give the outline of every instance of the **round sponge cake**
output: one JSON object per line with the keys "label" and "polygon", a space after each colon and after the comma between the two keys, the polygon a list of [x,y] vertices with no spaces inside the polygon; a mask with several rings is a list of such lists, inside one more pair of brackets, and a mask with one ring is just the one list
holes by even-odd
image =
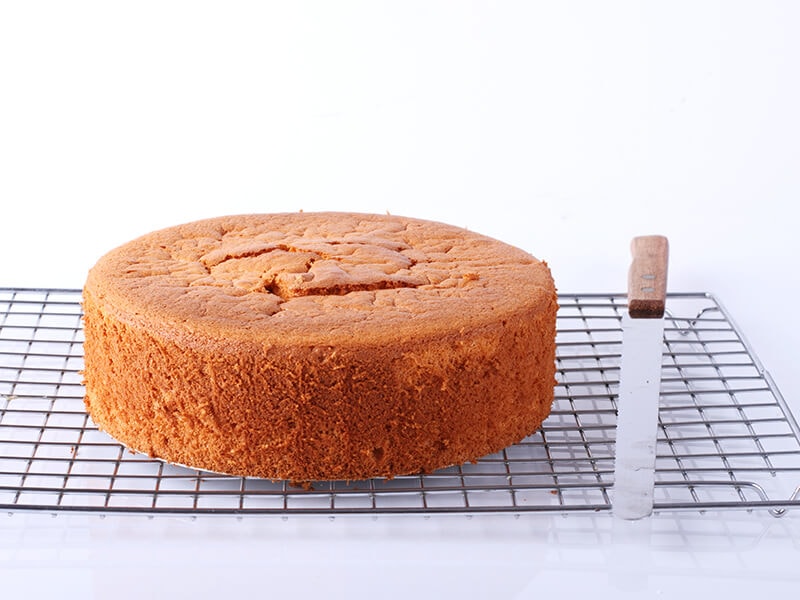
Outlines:
{"label": "round sponge cake", "polygon": [[83,295],[86,406],[95,424],[133,450],[191,467],[231,474],[298,481],[357,479],[430,471],[494,453],[536,431],[548,414],[554,397],[556,296],[548,266],[524,251],[464,229],[428,221],[384,215],[303,213],[229,216],[190,223],[150,233],[109,252],[89,272]]}

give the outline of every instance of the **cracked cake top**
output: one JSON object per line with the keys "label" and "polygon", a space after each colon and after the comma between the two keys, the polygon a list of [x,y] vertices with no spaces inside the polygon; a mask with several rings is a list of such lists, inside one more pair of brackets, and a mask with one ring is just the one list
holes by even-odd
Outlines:
{"label": "cracked cake top", "polygon": [[456,323],[475,327],[497,322],[527,306],[535,310],[552,300],[553,283],[546,265],[520,249],[464,229],[440,223],[386,215],[302,212],[229,216],[198,221],[153,232],[110,251],[91,269],[84,291],[113,309],[116,317],[131,325],[141,322],[167,336],[190,338],[194,332],[215,333],[231,343],[249,340],[278,345],[356,341],[388,342],[401,336],[431,335]]}

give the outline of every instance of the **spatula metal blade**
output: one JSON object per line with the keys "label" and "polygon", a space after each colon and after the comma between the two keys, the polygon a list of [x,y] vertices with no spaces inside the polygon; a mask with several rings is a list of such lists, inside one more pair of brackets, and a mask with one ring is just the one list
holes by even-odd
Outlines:
{"label": "spatula metal blade", "polygon": [[652,513],[655,473],[656,443],[657,435],[664,323],[663,319],[632,319],[627,314],[623,316],[623,347],[618,404],[614,495],[613,510],[615,515],[625,519],[640,519]]}

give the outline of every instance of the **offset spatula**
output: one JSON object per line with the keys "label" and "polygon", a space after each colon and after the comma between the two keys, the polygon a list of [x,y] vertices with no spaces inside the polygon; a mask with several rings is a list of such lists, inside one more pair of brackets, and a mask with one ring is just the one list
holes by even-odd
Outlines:
{"label": "offset spatula", "polygon": [[617,403],[618,412],[616,438],[615,479],[612,509],[616,516],[626,519],[638,519],[652,514],[658,410],[660,390],[668,257],[668,240],[662,236],[644,236],[634,238],[631,245],[632,260],[628,277],[628,311],[622,318],[623,344],[619,391]]}

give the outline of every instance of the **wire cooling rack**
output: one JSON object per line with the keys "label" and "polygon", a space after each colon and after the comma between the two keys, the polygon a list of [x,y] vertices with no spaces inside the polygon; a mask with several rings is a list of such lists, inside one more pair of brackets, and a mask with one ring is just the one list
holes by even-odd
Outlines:
{"label": "wire cooling rack", "polygon": [[[549,511],[610,511],[613,495],[613,466],[621,339],[621,315],[625,308],[624,295],[560,295],[557,352],[558,382],[552,414],[538,432],[515,445],[471,463],[423,475],[353,482],[322,482],[304,490],[286,482],[226,476],[175,466],[129,451],[97,429],[84,410],[80,370],[82,366],[82,334],[79,290],[0,289],[0,508],[10,511],[88,511],[104,513],[264,514],[517,513]],[[706,294],[669,295],[663,353],[654,510],[764,508],[777,517],[800,502],[800,430],[776,387],[715,298]]]}

